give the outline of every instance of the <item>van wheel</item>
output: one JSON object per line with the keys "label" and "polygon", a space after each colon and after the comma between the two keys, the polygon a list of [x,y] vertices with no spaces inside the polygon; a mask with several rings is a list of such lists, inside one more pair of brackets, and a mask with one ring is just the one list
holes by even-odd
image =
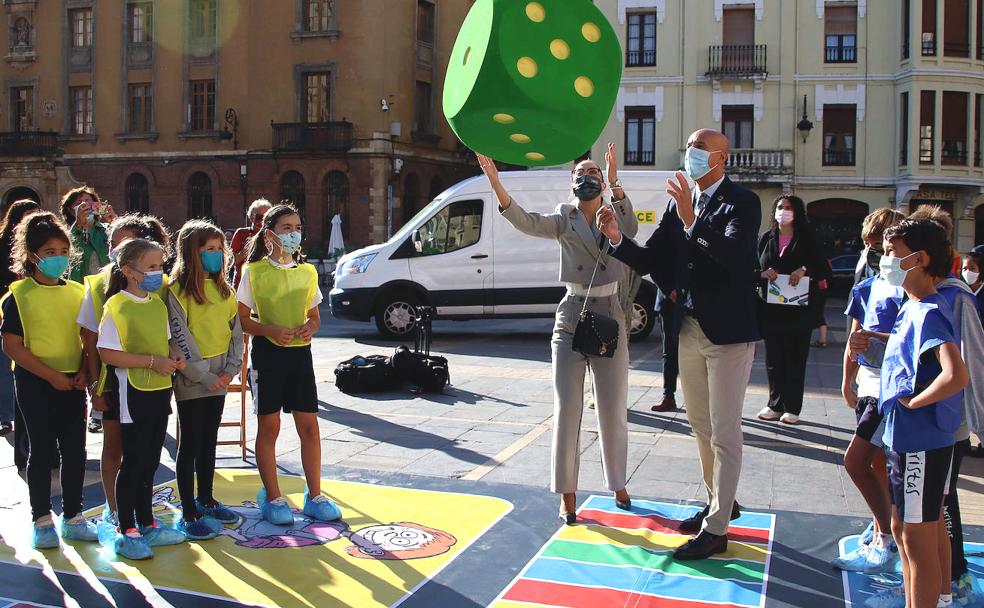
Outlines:
{"label": "van wheel", "polygon": [[630,342],[638,342],[647,338],[653,330],[655,321],[655,313],[652,307],[637,300],[633,302],[632,311],[628,332]]}
{"label": "van wheel", "polygon": [[417,309],[420,304],[419,298],[408,293],[393,293],[384,298],[377,306],[374,313],[375,321],[379,333],[386,338],[399,340],[411,335],[416,329]]}

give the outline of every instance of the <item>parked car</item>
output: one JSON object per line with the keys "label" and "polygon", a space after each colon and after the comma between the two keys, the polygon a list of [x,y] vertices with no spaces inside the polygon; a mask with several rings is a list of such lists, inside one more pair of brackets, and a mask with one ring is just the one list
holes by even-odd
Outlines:
{"label": "parked car", "polygon": [[860,255],[856,253],[851,253],[834,256],[830,258],[831,272],[831,290],[837,293],[843,293],[849,291],[853,285],[856,270],[860,259]]}
{"label": "parked car", "polygon": [[[559,253],[555,241],[524,236],[499,215],[497,202],[484,175],[460,182],[438,196],[386,242],[348,253],[339,260],[328,302],[334,317],[360,321],[374,320],[382,336],[400,339],[413,333],[417,306],[426,305],[436,308],[436,318],[462,320],[481,318],[551,318],[566,289],[558,279]],[[571,201],[570,172],[561,170],[501,172],[502,183],[525,210],[550,213],[560,204]],[[664,188],[672,172],[642,171],[623,171],[621,177],[641,224],[636,240],[644,243],[653,232],[670,199]],[[643,339],[653,330],[656,287],[646,278],[636,297],[629,331],[631,340]]]}

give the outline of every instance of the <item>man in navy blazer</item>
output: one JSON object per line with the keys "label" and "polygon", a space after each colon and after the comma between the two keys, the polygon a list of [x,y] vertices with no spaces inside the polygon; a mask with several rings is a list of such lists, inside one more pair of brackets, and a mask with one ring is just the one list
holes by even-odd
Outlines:
{"label": "man in navy blazer", "polygon": [[679,524],[682,531],[700,533],[674,552],[675,559],[688,560],[702,559],[726,551],[728,523],[740,515],[736,495],[741,467],[742,446],[741,413],[759,333],[756,297],[756,248],[761,220],[761,205],[758,196],[728,179],[723,168],[729,152],[729,140],[718,131],[702,128],[688,139],[685,166],[688,176],[696,182],[695,192],[681,171],[667,183],[672,199],[656,230],[643,247],[620,233],[611,210],[605,209],[599,217],[600,226],[615,248],[612,255],[642,274],[650,274],[664,292],[677,291],[680,375],[688,417],[697,440],[708,505],[699,513]]}

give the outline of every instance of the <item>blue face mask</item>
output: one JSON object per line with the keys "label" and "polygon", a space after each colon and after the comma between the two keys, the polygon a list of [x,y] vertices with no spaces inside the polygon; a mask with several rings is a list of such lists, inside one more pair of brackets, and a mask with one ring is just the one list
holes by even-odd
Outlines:
{"label": "blue face mask", "polygon": [[200,253],[201,262],[204,269],[207,273],[212,274],[222,271],[224,266],[224,258],[222,250],[216,251],[204,251]]}
{"label": "blue face mask", "polygon": [[884,255],[879,262],[881,278],[894,287],[901,287],[908,273],[912,268],[904,271],[901,267],[902,260],[909,258],[918,252],[914,252],[902,258],[892,256]]}
{"label": "blue face mask", "polygon": [[139,283],[141,289],[150,292],[154,292],[160,289],[163,284],[163,271],[157,271],[153,272],[144,272],[142,281]]}
{"label": "blue face mask", "polygon": [[709,160],[711,152],[691,146],[687,149],[685,159],[685,171],[692,180],[697,180],[703,177],[712,170],[709,164]]}
{"label": "blue face mask", "polygon": [[52,280],[56,280],[62,277],[69,265],[69,261],[68,257],[59,255],[45,258],[39,258],[37,266],[44,276]]}
{"label": "blue face mask", "polygon": [[281,246],[286,254],[292,255],[300,249],[302,238],[302,232],[289,232],[291,233],[279,235]]}

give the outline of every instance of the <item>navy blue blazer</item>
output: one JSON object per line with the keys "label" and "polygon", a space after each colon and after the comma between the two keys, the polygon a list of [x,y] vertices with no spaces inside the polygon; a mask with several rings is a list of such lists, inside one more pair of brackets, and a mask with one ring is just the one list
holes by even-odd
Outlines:
{"label": "navy blue blazer", "polygon": [[[704,333],[712,343],[719,345],[753,342],[760,339],[757,311],[757,249],[758,233],[761,222],[761,203],[756,194],[725,177],[688,236],[678,215],[675,201],[671,201],[654,233],[643,247],[625,236],[612,255],[641,274],[649,274],[665,294],[675,289],[690,292],[695,317]],[[677,331],[684,314],[676,316]],[[678,305],[684,301],[681,294]]]}

